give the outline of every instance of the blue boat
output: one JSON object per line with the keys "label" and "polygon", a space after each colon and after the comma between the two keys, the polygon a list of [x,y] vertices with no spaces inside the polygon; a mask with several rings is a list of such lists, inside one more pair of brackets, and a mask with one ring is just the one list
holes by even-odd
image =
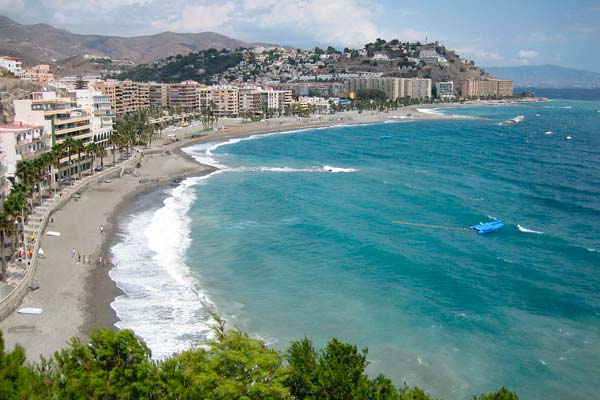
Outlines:
{"label": "blue boat", "polygon": [[491,233],[499,230],[503,228],[504,228],[505,224],[500,220],[494,220],[494,221],[483,223],[469,227],[470,230],[475,231],[479,234],[481,235]]}

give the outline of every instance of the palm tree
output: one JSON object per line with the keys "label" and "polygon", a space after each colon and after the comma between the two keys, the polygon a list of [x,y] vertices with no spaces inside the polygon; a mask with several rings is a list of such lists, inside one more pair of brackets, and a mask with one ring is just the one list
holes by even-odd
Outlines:
{"label": "palm tree", "polygon": [[81,179],[81,153],[85,151],[85,145],[82,139],[76,139],[78,140],[73,140],[72,150],[73,152],[77,152],[78,156],[77,161],[77,165],[78,179]]}
{"label": "palm tree", "polygon": [[60,160],[62,159],[65,152],[65,147],[63,143],[59,144],[55,144],[52,149],[49,153],[50,155],[51,165],[54,165],[56,168],[56,173],[58,185],[58,189],[60,192],[61,188],[60,165]]}
{"label": "palm tree", "polygon": [[62,147],[68,154],[68,169],[69,183],[71,183],[71,174],[72,170],[71,161],[72,154],[75,147],[75,140],[71,138],[67,138],[62,143]]}
{"label": "palm tree", "polygon": [[8,214],[3,210],[0,214],[0,253],[1,263],[0,280],[3,279],[6,272],[7,266],[6,258],[5,254],[6,238],[12,234],[13,226],[13,222],[10,218]]}
{"label": "palm tree", "polygon": [[4,211],[3,211],[6,215],[8,228],[12,230],[13,237],[12,244],[12,253],[14,254],[16,248],[16,244],[18,240],[18,229],[13,229],[12,228],[16,225],[16,221],[19,216],[21,216],[21,224],[25,223],[24,213],[25,201],[25,197],[22,192],[22,186],[18,184],[13,187],[13,188],[5,200],[3,205]]}
{"label": "palm tree", "polygon": [[99,144],[95,143],[94,150],[94,154],[96,157],[100,157],[101,165],[104,168],[103,159],[107,155],[105,147],[101,144]]}

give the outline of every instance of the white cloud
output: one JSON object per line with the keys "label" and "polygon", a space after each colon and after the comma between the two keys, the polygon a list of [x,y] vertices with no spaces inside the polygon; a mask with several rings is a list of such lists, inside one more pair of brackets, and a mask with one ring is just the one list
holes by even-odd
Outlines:
{"label": "white cloud", "polygon": [[537,51],[533,50],[521,50],[517,53],[517,57],[520,58],[530,59],[535,58],[540,54]]}
{"label": "white cloud", "polygon": [[233,20],[236,15],[236,5],[232,1],[222,4],[192,5],[185,6],[179,15],[172,16],[165,20],[152,21],[152,25],[158,28],[182,32],[195,32],[216,30],[225,24]]}
{"label": "white cloud", "polygon": [[513,60],[517,63],[522,65],[526,65],[530,63],[530,61],[538,57],[540,53],[534,50],[520,50],[516,55]]}
{"label": "white cloud", "polygon": [[464,58],[469,58],[476,59],[480,61],[498,61],[504,59],[499,53],[491,51],[484,50],[480,48],[468,46],[460,46],[456,48],[456,52],[460,55],[466,57]]}
{"label": "white cloud", "polygon": [[299,31],[312,37],[313,40],[317,41],[356,46],[371,41],[380,36],[382,32],[378,29],[375,22],[377,5],[371,1],[345,0],[333,0],[325,1],[317,0],[267,1],[268,8],[263,7],[263,3],[256,0],[247,0],[243,3],[251,10],[259,10],[257,14],[247,17],[249,21],[255,23],[262,28],[284,28],[294,31]]}
{"label": "white cloud", "polygon": [[156,0],[83,0],[85,1],[77,0],[54,0],[52,4],[54,9],[63,11],[80,10],[87,10],[106,11],[122,7],[133,6],[141,6],[153,3]]}

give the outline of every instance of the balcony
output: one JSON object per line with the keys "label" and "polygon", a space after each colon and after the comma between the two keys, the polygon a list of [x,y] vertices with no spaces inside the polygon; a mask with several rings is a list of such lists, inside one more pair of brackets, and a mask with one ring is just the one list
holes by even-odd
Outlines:
{"label": "balcony", "polygon": [[[73,135],[72,134],[72,133],[81,131],[83,135],[84,134],[90,132],[91,132],[92,126],[91,124],[87,124],[85,125],[81,125],[73,127],[69,127],[64,129],[56,129],[55,132],[56,136],[62,136],[67,135],[67,137],[72,137],[79,136],[79,134]],[[63,137],[59,138],[63,140]]]}

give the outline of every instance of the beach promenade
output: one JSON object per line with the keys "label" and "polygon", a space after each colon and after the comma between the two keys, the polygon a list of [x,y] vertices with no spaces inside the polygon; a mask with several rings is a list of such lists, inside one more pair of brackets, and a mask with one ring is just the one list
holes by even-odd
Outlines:
{"label": "beach promenade", "polygon": [[[359,114],[355,112],[342,113],[331,116],[318,116],[302,120],[292,117],[272,119],[267,122],[243,123],[239,120],[224,120],[218,122],[218,130],[203,133],[202,137],[190,139],[190,134],[201,130],[200,125],[170,130],[163,133],[175,133],[180,140],[172,143],[161,139],[154,142],[151,149],[140,149],[144,154],[140,161],[141,167],[136,169],[133,162],[127,162],[126,170],[133,173],[123,173],[118,169],[108,177],[92,179],[85,189],[77,189],[81,194],[77,201],[71,199],[52,213],[52,222],[42,232],[49,230],[60,232],[60,237],[41,235],[39,246],[45,251],[45,258],[37,260],[37,270],[33,278],[40,288],[28,292],[19,307],[35,307],[44,309],[42,315],[29,315],[13,312],[0,322],[7,349],[13,348],[16,343],[22,344],[30,361],[38,360],[40,356],[48,357],[65,345],[69,338],[76,336],[85,340],[87,334],[97,327],[112,327],[117,320],[110,304],[119,292],[108,275],[108,267],[98,266],[98,256],[107,257],[118,223],[117,217],[130,207],[132,201],[138,193],[153,189],[160,185],[168,185],[174,177],[195,176],[211,172],[214,168],[197,163],[181,152],[180,148],[194,143],[219,141],[258,134],[282,131],[290,131],[342,124],[366,124],[397,120],[461,119],[461,117],[451,117],[419,112],[416,107],[411,106],[388,113],[366,112]],[[85,263],[77,261],[77,253],[87,256]],[[100,233],[100,226],[104,227],[104,233]],[[91,254],[92,263],[86,261]]]}

